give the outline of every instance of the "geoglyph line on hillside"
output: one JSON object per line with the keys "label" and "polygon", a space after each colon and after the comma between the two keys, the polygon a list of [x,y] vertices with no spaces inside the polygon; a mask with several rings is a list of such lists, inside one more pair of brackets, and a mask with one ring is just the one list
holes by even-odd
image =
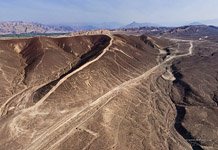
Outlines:
{"label": "geoglyph line on hillside", "polygon": [[[57,88],[66,80],[75,74],[87,67],[101,58],[109,49],[113,43],[112,44],[113,38],[110,34],[107,34],[111,39],[109,44],[98,57],[88,62],[71,73],[67,75],[58,82],[48,93],[33,106],[29,108],[31,109],[36,108],[42,104]],[[26,111],[29,110],[29,109],[24,110]]]}
{"label": "geoglyph line on hillside", "polygon": [[[109,44],[98,57],[91,61],[90,61],[79,68],[66,76],[59,81],[44,97],[35,105],[31,107],[24,110],[23,113],[29,111],[30,109],[34,109],[41,105],[58,87],[66,80],[73,75],[90,65],[100,59],[109,49],[113,43],[113,37],[110,33],[106,32],[106,35],[110,37],[111,39]],[[41,137],[41,136],[45,134],[42,134],[42,135],[38,137],[35,141]],[[73,116],[70,116],[70,120],[72,117]],[[80,113],[79,111],[76,115]],[[91,35],[94,33],[90,33]],[[33,149],[35,149],[34,147]],[[66,118],[65,119],[66,121]],[[62,120],[61,121],[62,123]]]}
{"label": "geoglyph line on hillside", "polygon": [[[57,123],[55,124],[31,143],[31,145],[27,148],[28,150],[45,148],[48,144],[52,144],[48,148],[50,149],[56,147],[58,144],[75,131],[76,127],[77,127],[85,122],[94,115],[103,107],[110,101],[122,90],[123,90],[128,87],[136,85],[143,79],[147,78],[161,67],[174,59],[178,58],[192,55],[193,51],[193,41],[189,41],[190,45],[189,52],[185,54],[179,55],[175,55],[171,56],[168,58],[163,62],[162,63],[155,66],[141,75],[135,78],[129,80],[116,87],[100,97],[85,108],[76,114],[72,114],[62,119]],[[64,82],[67,78],[66,78],[60,82],[60,84],[58,84],[56,88],[55,88],[44,98],[42,100],[38,105],[43,103],[43,102],[50,94],[56,90],[59,85]],[[63,135],[55,141],[55,139],[54,138],[57,130],[60,130],[65,133],[60,134]],[[107,47],[104,51],[100,57],[96,58],[94,62],[98,60],[107,50],[110,47]],[[71,125],[69,130],[65,131],[64,130],[68,123],[69,124]],[[109,46],[112,44],[112,39],[111,42]],[[81,70],[80,68],[77,72]],[[49,137],[51,138],[53,139],[49,139]],[[84,68],[83,66],[82,69]]]}
{"label": "geoglyph line on hillside", "polygon": [[[16,98],[20,96],[20,97],[29,93],[27,92],[31,92],[33,89],[37,89],[42,87],[48,84],[49,82],[48,83],[42,84],[36,87],[37,86],[32,86],[28,87],[17,93],[13,95],[5,101],[5,102],[0,108],[0,116],[2,116],[6,114],[11,101]],[[97,30],[99,31],[95,31],[79,32],[75,33],[68,37],[74,36],[91,35],[103,35],[101,34],[109,36],[111,39],[110,44],[106,47],[104,52],[102,52],[103,54],[100,54],[100,56],[96,58],[98,60],[106,51],[106,49],[108,49],[112,44],[112,39],[113,37],[111,36],[111,32],[107,30]],[[77,70],[73,71],[75,72],[74,74],[79,71],[86,67],[92,63],[96,61],[95,58],[94,60],[89,62],[86,64],[82,66]],[[58,86],[62,84],[63,83],[63,79],[61,82],[61,80],[57,83],[61,83]],[[65,76],[68,78],[69,78],[69,76]],[[56,38],[60,37],[62,36],[59,36]],[[27,39],[29,38],[25,38],[23,39]],[[37,105],[40,105],[40,101],[39,104]],[[52,93],[51,91],[50,95]]]}

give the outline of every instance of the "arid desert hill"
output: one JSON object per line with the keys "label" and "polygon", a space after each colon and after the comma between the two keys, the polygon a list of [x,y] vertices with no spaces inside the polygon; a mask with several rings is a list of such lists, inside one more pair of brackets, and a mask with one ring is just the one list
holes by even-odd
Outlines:
{"label": "arid desert hill", "polygon": [[181,150],[202,149],[211,150],[218,149],[218,106],[218,45],[216,41],[207,39],[201,40],[176,38],[176,36],[149,36],[144,34],[137,36],[123,33],[106,31],[93,31],[66,37],[39,37],[19,39],[10,39],[0,40],[0,126],[0,150],[80,150],[84,149],[95,150],[105,150],[109,149],[124,150],[166,150]]}

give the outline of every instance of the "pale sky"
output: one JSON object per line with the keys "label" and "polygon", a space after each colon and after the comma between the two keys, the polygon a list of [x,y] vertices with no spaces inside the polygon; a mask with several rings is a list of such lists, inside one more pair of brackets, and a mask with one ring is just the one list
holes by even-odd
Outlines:
{"label": "pale sky", "polygon": [[114,22],[119,22],[125,24],[129,23],[133,21],[140,22],[149,22],[161,24],[169,24],[173,25],[188,22],[214,19],[218,19],[218,0],[0,0],[0,21],[27,21],[43,23],[48,24],[58,24],[85,23],[91,23]]}

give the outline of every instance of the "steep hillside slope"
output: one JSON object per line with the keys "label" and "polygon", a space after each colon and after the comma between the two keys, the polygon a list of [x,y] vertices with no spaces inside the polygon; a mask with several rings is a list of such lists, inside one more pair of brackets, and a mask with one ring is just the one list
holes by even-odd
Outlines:
{"label": "steep hillside slope", "polygon": [[[112,149],[122,150],[131,149],[176,149],[180,150],[189,149],[214,149],[218,148],[217,118],[217,74],[216,51],[217,44],[212,41],[204,41],[175,39],[165,39],[161,37],[152,37],[144,35],[137,36],[121,34],[105,31],[81,33],[70,37],[58,38],[41,37],[23,39],[5,40],[0,40],[0,75],[1,79],[0,112],[0,149],[21,149],[33,150],[46,149],[68,149],[79,150],[84,149],[101,150]],[[208,52],[202,49],[208,44]]]}

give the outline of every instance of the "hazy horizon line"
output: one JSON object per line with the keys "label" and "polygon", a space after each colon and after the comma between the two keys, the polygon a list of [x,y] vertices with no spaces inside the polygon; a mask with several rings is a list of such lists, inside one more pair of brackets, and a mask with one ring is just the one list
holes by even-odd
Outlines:
{"label": "hazy horizon line", "polygon": [[[122,26],[128,25],[134,22],[141,24],[146,23],[159,25],[157,26],[170,26],[174,27],[179,26],[189,25],[193,23],[197,23],[207,25],[218,25],[218,21],[218,19],[209,19],[207,20],[195,20],[191,21],[177,22],[167,22],[163,23],[159,22],[151,22],[147,21],[141,22],[134,21],[134,20],[128,23],[121,22],[115,21],[105,21],[99,22],[101,21],[95,22],[94,21],[92,22],[59,22],[47,23],[42,21],[26,20],[0,20],[0,23],[5,22],[21,22],[32,23],[36,23],[46,25],[58,25],[69,26],[78,25],[82,26],[83,25],[85,26],[89,25],[93,25],[110,24],[116,24]],[[217,22],[217,23],[208,23],[210,22]]]}

